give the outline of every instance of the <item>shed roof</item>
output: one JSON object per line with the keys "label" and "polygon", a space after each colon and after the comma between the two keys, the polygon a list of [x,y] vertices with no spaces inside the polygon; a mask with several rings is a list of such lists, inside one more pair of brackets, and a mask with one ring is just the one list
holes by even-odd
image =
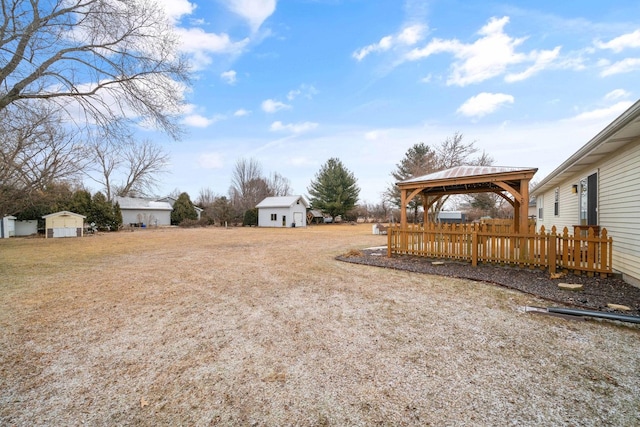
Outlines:
{"label": "shed roof", "polygon": [[579,172],[588,167],[593,167],[605,157],[632,141],[640,138],[640,99],[630,107],[552,172],[540,181],[532,190],[533,196],[542,193],[560,184],[567,176]]}
{"label": "shed roof", "polygon": [[121,210],[135,209],[136,210],[166,210],[171,211],[172,207],[170,203],[166,201],[157,201],[153,199],[138,198],[122,197],[115,197],[114,201],[119,204]]}
{"label": "shed roof", "polygon": [[41,218],[46,219],[51,217],[60,216],[73,216],[77,217],[86,218],[86,216],[68,211],[61,211],[54,213],[46,215],[45,215]]}
{"label": "shed roof", "polygon": [[266,198],[256,205],[256,208],[270,208],[289,207],[295,204],[300,200],[306,209],[310,206],[303,196],[298,195],[296,196],[282,196],[268,197]]}

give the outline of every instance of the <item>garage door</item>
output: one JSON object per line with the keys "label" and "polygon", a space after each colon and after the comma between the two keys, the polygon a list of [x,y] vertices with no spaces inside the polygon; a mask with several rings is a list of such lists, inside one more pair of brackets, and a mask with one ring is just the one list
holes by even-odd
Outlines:
{"label": "garage door", "polygon": [[54,238],[63,237],[77,237],[77,228],[66,227],[64,228],[54,228],[53,231],[53,236]]}

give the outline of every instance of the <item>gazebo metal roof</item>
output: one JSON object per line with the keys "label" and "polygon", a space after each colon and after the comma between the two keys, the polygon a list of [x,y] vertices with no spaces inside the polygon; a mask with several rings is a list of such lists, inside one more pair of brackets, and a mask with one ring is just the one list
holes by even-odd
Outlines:
{"label": "gazebo metal roof", "polygon": [[[490,192],[499,194],[509,201],[514,207],[514,222],[517,229],[526,230],[529,194],[528,187],[530,180],[537,171],[537,168],[523,167],[475,166],[458,166],[452,168],[417,177],[402,181],[396,184],[401,191],[402,206],[406,206],[408,202],[418,195],[422,195],[424,203],[425,213],[429,206],[445,195]],[[406,210],[401,209],[401,225],[407,225]],[[505,192],[510,193],[513,199],[506,197]]]}

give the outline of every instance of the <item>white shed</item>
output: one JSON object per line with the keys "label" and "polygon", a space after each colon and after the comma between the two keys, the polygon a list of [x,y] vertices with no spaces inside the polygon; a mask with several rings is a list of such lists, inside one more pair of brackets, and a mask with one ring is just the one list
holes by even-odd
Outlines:
{"label": "white shed", "polygon": [[0,238],[7,238],[15,236],[15,220],[18,219],[14,216],[4,216],[0,221]]}
{"label": "white shed", "polygon": [[306,211],[309,206],[303,196],[296,196],[267,197],[256,206],[258,210],[258,227],[306,227],[307,222]]}
{"label": "white shed", "polygon": [[45,220],[45,237],[48,238],[71,237],[83,237],[83,228],[85,216],[75,213],[67,211],[61,211],[41,217]]}

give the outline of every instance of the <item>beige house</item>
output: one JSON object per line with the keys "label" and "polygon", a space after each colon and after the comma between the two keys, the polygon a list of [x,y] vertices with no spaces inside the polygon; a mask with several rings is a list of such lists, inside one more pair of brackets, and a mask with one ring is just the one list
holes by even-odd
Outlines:
{"label": "beige house", "polygon": [[613,238],[612,262],[614,271],[621,273],[627,282],[640,286],[640,101],[638,101],[587,143],[532,189],[532,195],[536,197],[537,217],[537,228],[543,226],[548,230],[555,225],[560,233],[566,226],[571,234],[581,232],[579,226],[594,226],[596,231],[606,228],[609,236]]}
{"label": "beige house", "polygon": [[71,237],[83,237],[83,228],[85,216],[67,211],[63,211],[43,216],[42,218],[45,219],[45,238]]}

